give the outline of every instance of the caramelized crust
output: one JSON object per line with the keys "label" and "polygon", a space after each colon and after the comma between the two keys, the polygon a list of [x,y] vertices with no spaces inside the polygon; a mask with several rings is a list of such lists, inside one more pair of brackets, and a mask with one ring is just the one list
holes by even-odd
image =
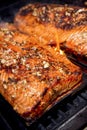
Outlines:
{"label": "caramelized crust", "polygon": [[4,40],[8,42],[10,41],[11,42],[15,42],[13,43],[14,45],[17,44],[17,46],[19,42],[21,47],[21,43],[22,44],[27,41],[29,36],[26,35],[22,33],[19,33],[19,32],[16,27],[12,24],[2,22],[1,24],[0,22],[0,40]]}
{"label": "caramelized crust", "polygon": [[[41,24],[45,26],[51,24],[57,28],[57,29],[60,28],[64,30],[69,30],[75,27],[77,27],[83,25],[87,25],[87,9],[85,8],[65,6],[54,4],[55,5],[51,4],[30,4],[26,6],[25,6],[19,10],[19,11],[16,15],[15,19],[15,23],[20,30],[23,31],[25,30],[28,31],[27,28],[28,26],[33,25],[32,27],[35,27],[41,25]],[[27,33],[29,32],[24,32]]]}
{"label": "caramelized crust", "polygon": [[77,62],[84,66],[85,67],[87,67],[87,29],[83,30],[84,29],[80,29],[80,30],[73,34],[73,33],[70,35],[66,41],[60,44],[62,50],[64,50],[67,55],[73,60],[77,63]]}
{"label": "caramelized crust", "polygon": [[[18,113],[24,118],[29,120],[29,123],[33,121],[42,115],[46,110],[51,103],[57,98],[64,94],[64,95],[68,93],[66,92],[72,91],[72,89],[79,87],[80,82],[81,84],[82,74],[80,68],[73,64],[68,60],[64,54],[56,53],[51,47],[50,49],[40,45],[40,44],[33,43],[33,41],[29,42],[27,38],[27,36],[16,31],[13,25],[5,25],[5,27],[4,28],[1,24],[0,31],[0,39],[1,37],[0,44],[0,92],[4,97],[12,106],[14,110]],[[11,31],[10,27],[13,26]],[[20,41],[20,37],[21,35],[21,39]]]}
{"label": "caramelized crust", "polygon": [[17,28],[22,32],[28,34],[31,38],[33,35],[34,42],[35,40],[40,44],[45,45],[53,47],[58,51],[60,49],[60,45],[62,49],[66,51],[69,56],[72,55],[74,56],[75,60],[86,66],[87,66],[87,32],[87,8],[74,7],[57,5],[49,4],[30,4],[20,9],[18,13],[16,14],[14,22]]}

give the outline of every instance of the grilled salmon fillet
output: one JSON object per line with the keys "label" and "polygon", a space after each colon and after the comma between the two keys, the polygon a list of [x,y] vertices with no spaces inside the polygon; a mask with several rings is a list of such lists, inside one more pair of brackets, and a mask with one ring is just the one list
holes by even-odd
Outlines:
{"label": "grilled salmon fillet", "polygon": [[[68,54],[75,55],[76,59],[77,60],[83,64],[85,63],[87,67],[87,41],[86,43],[87,39],[87,8],[65,6],[49,4],[30,4],[20,9],[18,13],[17,13],[15,17],[14,22],[17,28],[22,32],[34,37],[38,42],[44,45],[53,46],[51,47],[55,46],[57,50],[57,52],[60,48],[60,46],[62,46],[63,50],[66,50],[67,47],[68,49],[67,49]],[[61,45],[61,43],[65,43],[63,44]],[[66,47],[64,47],[65,45]],[[83,36],[84,35],[86,36]]]}
{"label": "grilled salmon fillet", "polygon": [[[36,31],[38,33],[40,33],[43,29],[43,28],[51,25],[52,26],[58,29],[69,30],[73,28],[75,28],[82,25],[87,25],[87,10],[86,8],[65,6],[54,4],[55,5],[51,4],[30,4],[26,6],[25,6],[19,10],[17,14],[15,16],[14,21],[19,30],[26,33],[30,34]],[[49,32],[53,31],[52,30],[48,28],[46,29],[51,31]],[[40,30],[41,28],[42,26],[42,30]],[[32,30],[30,29],[35,28]]]}
{"label": "grilled salmon fillet", "polygon": [[85,67],[87,67],[87,30],[80,30],[78,33],[78,31],[75,33],[73,34],[72,32],[72,36],[71,34],[68,39],[64,42],[60,44],[61,49],[65,51],[65,52],[71,60],[72,60],[76,63],[78,63]]}
{"label": "grilled salmon fillet", "polygon": [[7,22],[3,22],[1,23],[0,24],[0,40],[3,41],[4,40],[8,42],[14,42],[14,44],[18,43],[22,44],[27,41],[28,41],[28,37],[30,37],[22,33],[19,33],[19,30],[18,32],[16,28],[13,24],[5,23]]}
{"label": "grilled salmon fillet", "polygon": [[[50,105],[57,98],[67,94],[68,93],[72,91],[73,89],[78,88],[82,81],[82,73],[79,67],[75,65],[68,60],[64,54],[56,53],[52,48],[52,51],[44,46],[42,46],[39,44],[33,43],[33,41],[29,42],[27,36],[17,31],[13,25],[9,25],[7,24],[5,25],[1,24],[0,27],[0,94],[2,94],[5,99],[10,103],[14,110],[18,113],[24,118],[29,121],[29,123],[33,122],[33,121],[41,116],[48,108],[48,107],[52,107]],[[20,38],[21,35],[21,40]]]}

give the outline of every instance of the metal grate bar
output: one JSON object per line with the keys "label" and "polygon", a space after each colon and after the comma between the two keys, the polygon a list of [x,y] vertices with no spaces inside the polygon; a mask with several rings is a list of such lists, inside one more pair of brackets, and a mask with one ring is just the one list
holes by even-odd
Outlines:
{"label": "metal grate bar", "polygon": [[6,129],[11,130],[12,130],[12,129],[5,118],[4,119],[3,114],[2,116],[0,112],[0,129],[4,130],[8,130]]}
{"label": "metal grate bar", "polygon": [[[85,91],[83,90],[80,92],[72,96],[71,98],[69,97],[68,101],[64,101],[59,104],[58,105],[55,111],[55,109],[54,109],[52,114],[52,111],[48,114],[46,120],[44,118],[44,121],[41,121],[41,122],[42,125],[40,125],[44,127],[42,128],[46,128],[43,130],[51,130],[49,129],[54,130],[73,130],[74,123],[75,124],[77,123],[76,127],[75,125],[75,130],[77,130],[81,127],[86,123],[87,123],[87,99],[86,101],[87,94],[85,94],[86,90],[87,91],[85,88]],[[85,97],[85,99],[81,96],[84,92]],[[50,123],[46,123],[49,122],[49,118],[51,121]],[[34,130],[38,130],[37,128]],[[78,123],[77,121],[78,119]],[[80,121],[80,125],[79,123]]]}

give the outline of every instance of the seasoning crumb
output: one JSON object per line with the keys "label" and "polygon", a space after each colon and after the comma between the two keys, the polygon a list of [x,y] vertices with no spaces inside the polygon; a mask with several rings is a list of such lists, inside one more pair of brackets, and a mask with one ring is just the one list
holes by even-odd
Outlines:
{"label": "seasoning crumb", "polygon": [[7,89],[7,85],[5,84],[3,84],[4,89]]}
{"label": "seasoning crumb", "polygon": [[50,65],[47,61],[43,61],[43,65],[45,66],[42,66],[46,69],[47,67],[48,69]]}

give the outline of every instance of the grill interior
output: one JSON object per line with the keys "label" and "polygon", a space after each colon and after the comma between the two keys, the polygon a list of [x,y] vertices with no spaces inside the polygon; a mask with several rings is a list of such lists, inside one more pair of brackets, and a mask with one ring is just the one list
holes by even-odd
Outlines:
{"label": "grill interior", "polygon": [[[77,92],[73,92],[75,93],[69,95],[64,99],[60,102],[54,105],[54,107],[48,111],[39,119],[35,122],[29,126],[28,127],[28,123],[23,120],[12,108],[4,99],[0,94],[0,128],[2,128],[2,130],[77,130],[82,128],[87,122],[87,87],[87,81],[84,81],[84,82],[81,88],[83,88]],[[15,1],[11,3],[9,2],[11,1],[7,0],[5,4],[5,2],[1,2],[2,9],[1,7],[0,12],[0,21],[4,20],[2,21],[12,22],[15,14],[21,6],[25,5],[30,2],[36,2],[38,1],[32,0],[32,1],[27,0],[25,1],[21,0],[18,2]],[[85,4],[86,0],[74,0],[76,1],[68,0],[57,1],[55,0],[39,0],[38,2],[47,3],[69,4],[73,5],[86,6]],[[84,79],[87,79],[87,75],[84,75]],[[21,5],[20,3],[21,1]]]}
{"label": "grill interior", "polygon": [[[33,3],[36,2],[47,3],[51,3],[64,4],[78,5],[81,6],[87,6],[86,1],[87,3],[87,0],[29,0],[23,1],[25,0],[19,0],[20,2],[27,3],[28,2],[29,4],[29,2]],[[19,1],[15,0],[12,0],[14,1],[8,0],[0,0],[1,3],[0,4],[1,8],[3,6],[4,7],[8,5]]]}
{"label": "grill interior", "polygon": [[24,0],[26,1],[22,0],[18,0],[20,1],[15,0],[11,2],[10,0],[1,0],[0,7],[0,22],[3,21],[12,22],[14,18],[15,13],[23,6],[28,4],[31,3],[39,2],[42,3],[48,3],[59,4],[63,4],[61,5],[67,4],[72,6],[75,5],[73,6],[87,7],[87,0],[74,0],[76,1],[72,0],[74,1],[70,0],[61,0],[63,1],[57,0]]}

